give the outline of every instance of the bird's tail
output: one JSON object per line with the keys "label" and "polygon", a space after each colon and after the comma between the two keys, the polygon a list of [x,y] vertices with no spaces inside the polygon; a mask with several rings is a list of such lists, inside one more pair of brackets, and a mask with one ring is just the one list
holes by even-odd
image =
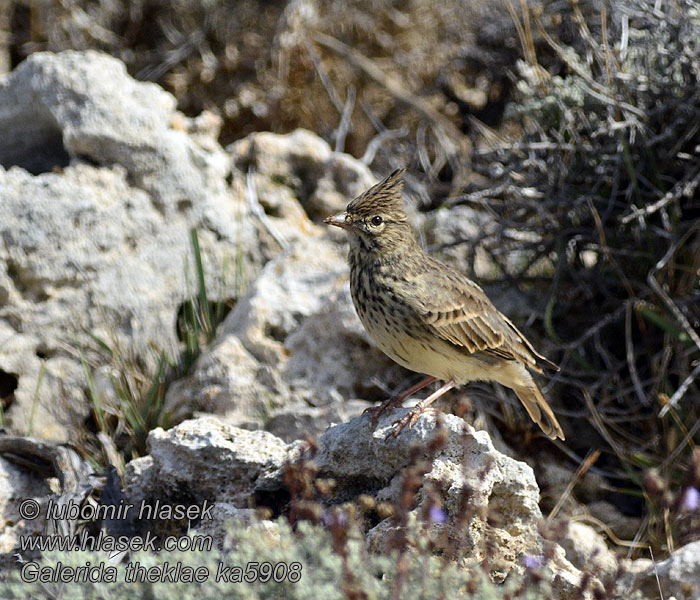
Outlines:
{"label": "bird's tail", "polygon": [[551,408],[534,381],[530,380],[529,384],[512,387],[513,389],[524,406],[532,420],[537,423],[544,433],[553,440],[557,438],[564,440],[564,434]]}

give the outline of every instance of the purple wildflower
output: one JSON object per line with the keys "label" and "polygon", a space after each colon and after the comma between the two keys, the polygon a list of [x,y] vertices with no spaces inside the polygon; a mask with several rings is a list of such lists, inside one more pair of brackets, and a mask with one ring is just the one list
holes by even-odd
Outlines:
{"label": "purple wildflower", "polygon": [[440,508],[436,506],[431,506],[429,513],[429,519],[431,523],[445,523],[447,519],[447,515],[445,511]]}
{"label": "purple wildflower", "polygon": [[682,506],[683,509],[688,512],[693,512],[699,509],[700,503],[700,492],[697,488],[693,487],[688,487],[683,495]]}
{"label": "purple wildflower", "polygon": [[536,556],[525,554],[523,557],[523,562],[525,567],[529,569],[536,569],[543,565],[543,560],[541,556]]}
{"label": "purple wildflower", "polygon": [[322,517],[322,521],[327,527],[338,526],[345,526],[347,523],[347,517],[344,512],[336,509],[329,512],[324,512]]}

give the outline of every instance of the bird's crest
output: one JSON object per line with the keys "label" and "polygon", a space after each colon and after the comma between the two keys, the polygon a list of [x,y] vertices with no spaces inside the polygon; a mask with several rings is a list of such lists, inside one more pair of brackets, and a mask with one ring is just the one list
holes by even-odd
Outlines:
{"label": "bird's crest", "polygon": [[387,177],[353,200],[347,207],[347,212],[360,216],[367,216],[379,212],[389,214],[397,220],[406,221],[402,198],[404,168],[398,168]]}

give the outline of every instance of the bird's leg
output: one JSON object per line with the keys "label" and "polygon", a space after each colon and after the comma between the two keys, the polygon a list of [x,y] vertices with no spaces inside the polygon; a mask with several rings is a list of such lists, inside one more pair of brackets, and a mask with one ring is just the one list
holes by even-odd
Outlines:
{"label": "bird's leg", "polygon": [[388,410],[401,406],[405,399],[433,382],[437,379],[431,376],[427,376],[416,384],[397,396],[390,397],[377,407],[369,407],[362,413],[372,415],[372,425],[376,426],[380,417]]}
{"label": "bird's leg", "polygon": [[387,436],[397,437],[402,430],[408,425],[409,429],[413,427],[420,415],[424,413],[432,403],[456,385],[452,378],[437,390],[425,399],[416,404],[406,415],[393,423],[393,430]]}

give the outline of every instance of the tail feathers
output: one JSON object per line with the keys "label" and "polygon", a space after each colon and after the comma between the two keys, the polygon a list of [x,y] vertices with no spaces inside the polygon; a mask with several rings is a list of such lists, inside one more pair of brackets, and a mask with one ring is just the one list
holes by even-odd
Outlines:
{"label": "tail feathers", "polygon": [[560,367],[545,357],[538,354],[536,358],[538,363],[539,364],[555,372],[560,372]]}
{"label": "tail feathers", "polygon": [[544,433],[553,440],[557,438],[564,440],[564,434],[552,410],[534,381],[528,385],[516,386],[513,389],[524,406],[532,420],[537,423]]}

